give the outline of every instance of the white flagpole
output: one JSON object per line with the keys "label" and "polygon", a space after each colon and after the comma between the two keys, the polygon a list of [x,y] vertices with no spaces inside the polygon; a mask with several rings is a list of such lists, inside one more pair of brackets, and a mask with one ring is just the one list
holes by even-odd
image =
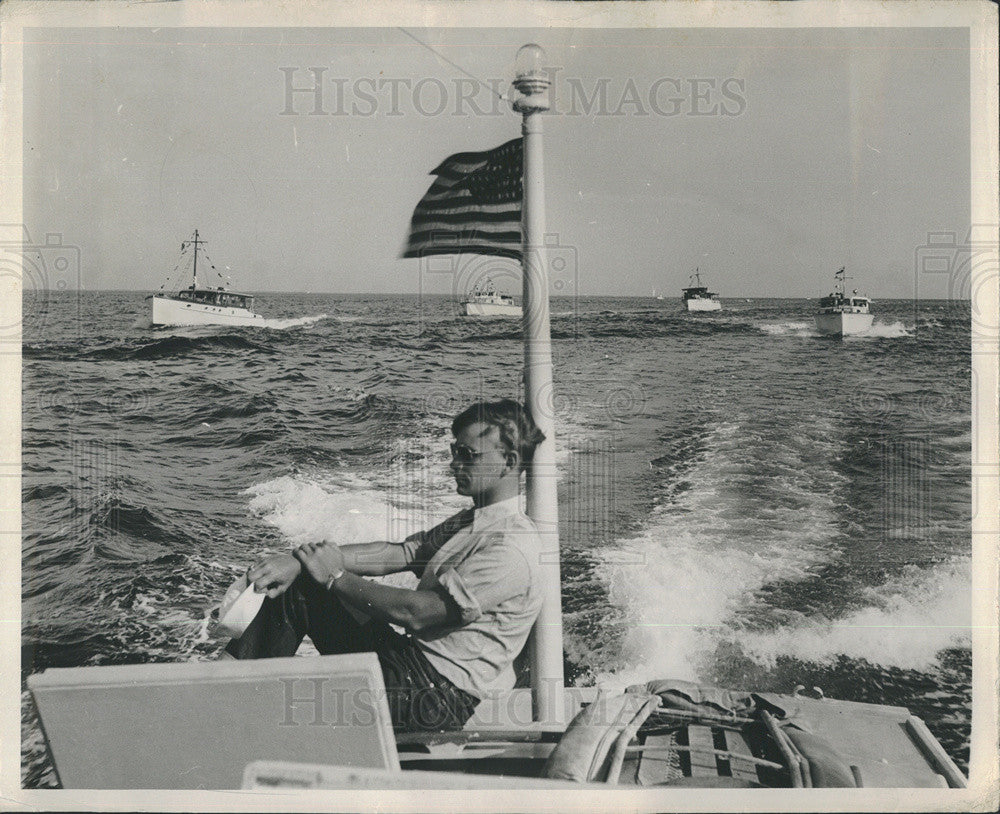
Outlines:
{"label": "white flagpole", "polygon": [[551,346],[545,237],[544,177],[541,112],[549,108],[547,92],[550,83],[543,66],[544,53],[539,46],[530,43],[518,50],[514,86],[520,94],[513,106],[523,117],[523,320],[525,340],[524,371],[526,402],[538,427],[546,436],[537,449],[527,475],[527,512],[536,524],[542,540],[542,552],[535,570],[543,585],[543,605],[533,632],[531,650],[531,673],[534,719],[545,724],[562,724],[565,720],[559,543]]}

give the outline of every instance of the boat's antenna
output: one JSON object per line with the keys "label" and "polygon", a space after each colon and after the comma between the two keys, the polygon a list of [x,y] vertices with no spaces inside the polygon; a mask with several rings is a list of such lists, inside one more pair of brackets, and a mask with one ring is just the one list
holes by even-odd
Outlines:
{"label": "boat's antenna", "polygon": [[193,289],[197,288],[197,268],[198,246],[206,242],[198,240],[198,230],[196,229],[194,233],[194,239],[188,242],[194,245],[193,281],[192,288]]}
{"label": "boat's antenna", "polygon": [[835,286],[835,291],[842,297],[844,297],[846,292],[846,281],[855,278],[845,276],[845,267],[841,267],[841,269],[835,274],[836,286],[840,288],[838,292]]}

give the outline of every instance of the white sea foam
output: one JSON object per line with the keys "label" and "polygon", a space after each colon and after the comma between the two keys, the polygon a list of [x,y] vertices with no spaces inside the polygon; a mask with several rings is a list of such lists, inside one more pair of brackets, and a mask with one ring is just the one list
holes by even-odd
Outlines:
{"label": "white sea foam", "polygon": [[297,318],[281,319],[265,319],[262,327],[274,330],[281,330],[313,324],[328,317],[327,313],[318,315]]}
{"label": "white sea foam", "polygon": [[386,538],[393,514],[393,509],[382,495],[370,489],[360,488],[348,491],[335,490],[309,477],[285,476],[249,488],[246,493],[251,496],[249,507],[252,512],[277,529],[292,544],[328,540],[347,543]]}
{"label": "white sea foam", "polygon": [[962,559],[925,569],[909,568],[901,575],[882,586],[868,589],[870,605],[837,619],[822,618],[807,620],[766,633],[740,634],[739,641],[743,651],[760,663],[769,665],[782,655],[818,663],[829,662],[842,655],[886,666],[925,670],[933,665],[939,652],[948,647],[968,647],[971,641],[971,625],[970,560]]}
{"label": "white sea foam", "polygon": [[[643,534],[604,553],[605,566],[601,569],[607,584],[610,602],[623,610],[629,627],[620,654],[625,668],[598,680],[629,683],[665,676],[696,680],[704,663],[730,631],[734,615],[763,586],[775,580],[797,581],[806,578],[812,568],[836,555],[832,545],[834,508],[827,482],[819,489],[804,476],[809,458],[822,454],[826,442],[822,435],[797,434],[797,447],[780,456],[768,445],[747,457],[747,433],[743,421],[717,426],[704,455],[685,478],[690,486],[674,502],[654,511]],[[756,499],[750,486],[759,469],[761,454],[773,456],[772,474],[789,500],[774,506],[768,499]]]}
{"label": "white sea foam", "polygon": [[900,321],[884,322],[880,320],[876,320],[868,331],[858,336],[864,337],[867,336],[882,338],[897,338],[910,336],[912,335],[904,323]]}
{"label": "white sea foam", "polygon": [[809,322],[795,321],[771,323],[757,323],[756,327],[766,333],[773,335],[787,335],[808,336],[816,334],[813,324]]}
{"label": "white sea foam", "polygon": [[[811,578],[816,567],[838,557],[840,530],[834,498],[837,476],[828,467],[815,465],[836,455],[835,433],[813,420],[813,435],[789,430],[777,448],[753,433],[743,420],[717,426],[702,457],[685,478],[689,487],[652,514],[642,535],[604,552],[601,572],[607,583],[610,602],[624,612],[628,628],[618,660],[625,667],[598,676],[599,685],[621,686],[666,676],[698,681],[721,644],[732,644],[760,665],[769,669],[781,655],[824,664],[841,655],[899,668],[928,669],[943,648],[969,645],[971,610],[969,562],[966,558],[924,569],[910,568],[883,585],[866,589],[867,605],[836,618],[788,613],[792,620],[770,631],[747,631],[744,620],[759,607],[759,590],[775,582],[796,583]],[[766,498],[754,505],[754,459],[768,459],[768,481],[790,500],[775,501]]]}
{"label": "white sea foam", "polygon": [[[820,335],[813,322],[795,321],[788,321],[775,323],[757,323],[756,327],[765,333],[777,336],[800,336],[804,337]],[[871,338],[897,338],[911,336],[911,332],[902,321],[884,322],[876,319],[870,329],[864,332],[845,337],[852,340]]]}

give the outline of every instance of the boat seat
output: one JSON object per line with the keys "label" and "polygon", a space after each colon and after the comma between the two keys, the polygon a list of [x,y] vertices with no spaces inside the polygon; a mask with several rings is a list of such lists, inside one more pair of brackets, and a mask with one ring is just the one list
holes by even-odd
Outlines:
{"label": "boat seat", "polygon": [[400,768],[381,670],[374,652],[314,657],[50,669],[27,678],[58,779],[63,788],[240,789],[245,767],[254,760],[275,760],[331,764],[396,771]]}

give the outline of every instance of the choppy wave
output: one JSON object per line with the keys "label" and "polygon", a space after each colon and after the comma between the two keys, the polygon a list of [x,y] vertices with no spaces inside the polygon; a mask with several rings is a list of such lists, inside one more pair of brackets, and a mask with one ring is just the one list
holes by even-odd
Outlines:
{"label": "choppy wave", "polygon": [[737,641],[745,653],[766,666],[772,666],[778,657],[785,655],[816,663],[831,663],[841,655],[883,666],[922,670],[932,669],[940,652],[949,648],[971,646],[971,561],[965,558],[928,568],[907,567],[903,573],[880,586],[866,588],[870,605],[839,618],[805,618],[770,632],[742,632]]}
{"label": "choppy wave", "polygon": [[912,336],[912,333],[902,321],[890,321],[888,322],[876,319],[870,329],[870,330],[861,336],[869,336],[883,338],[896,338]]}
{"label": "choppy wave", "polygon": [[220,333],[208,335],[195,335],[191,336],[175,334],[151,341],[137,344],[116,345],[95,350],[85,354],[85,358],[110,361],[171,359],[211,351],[230,352],[267,350],[262,346],[237,333]]}

